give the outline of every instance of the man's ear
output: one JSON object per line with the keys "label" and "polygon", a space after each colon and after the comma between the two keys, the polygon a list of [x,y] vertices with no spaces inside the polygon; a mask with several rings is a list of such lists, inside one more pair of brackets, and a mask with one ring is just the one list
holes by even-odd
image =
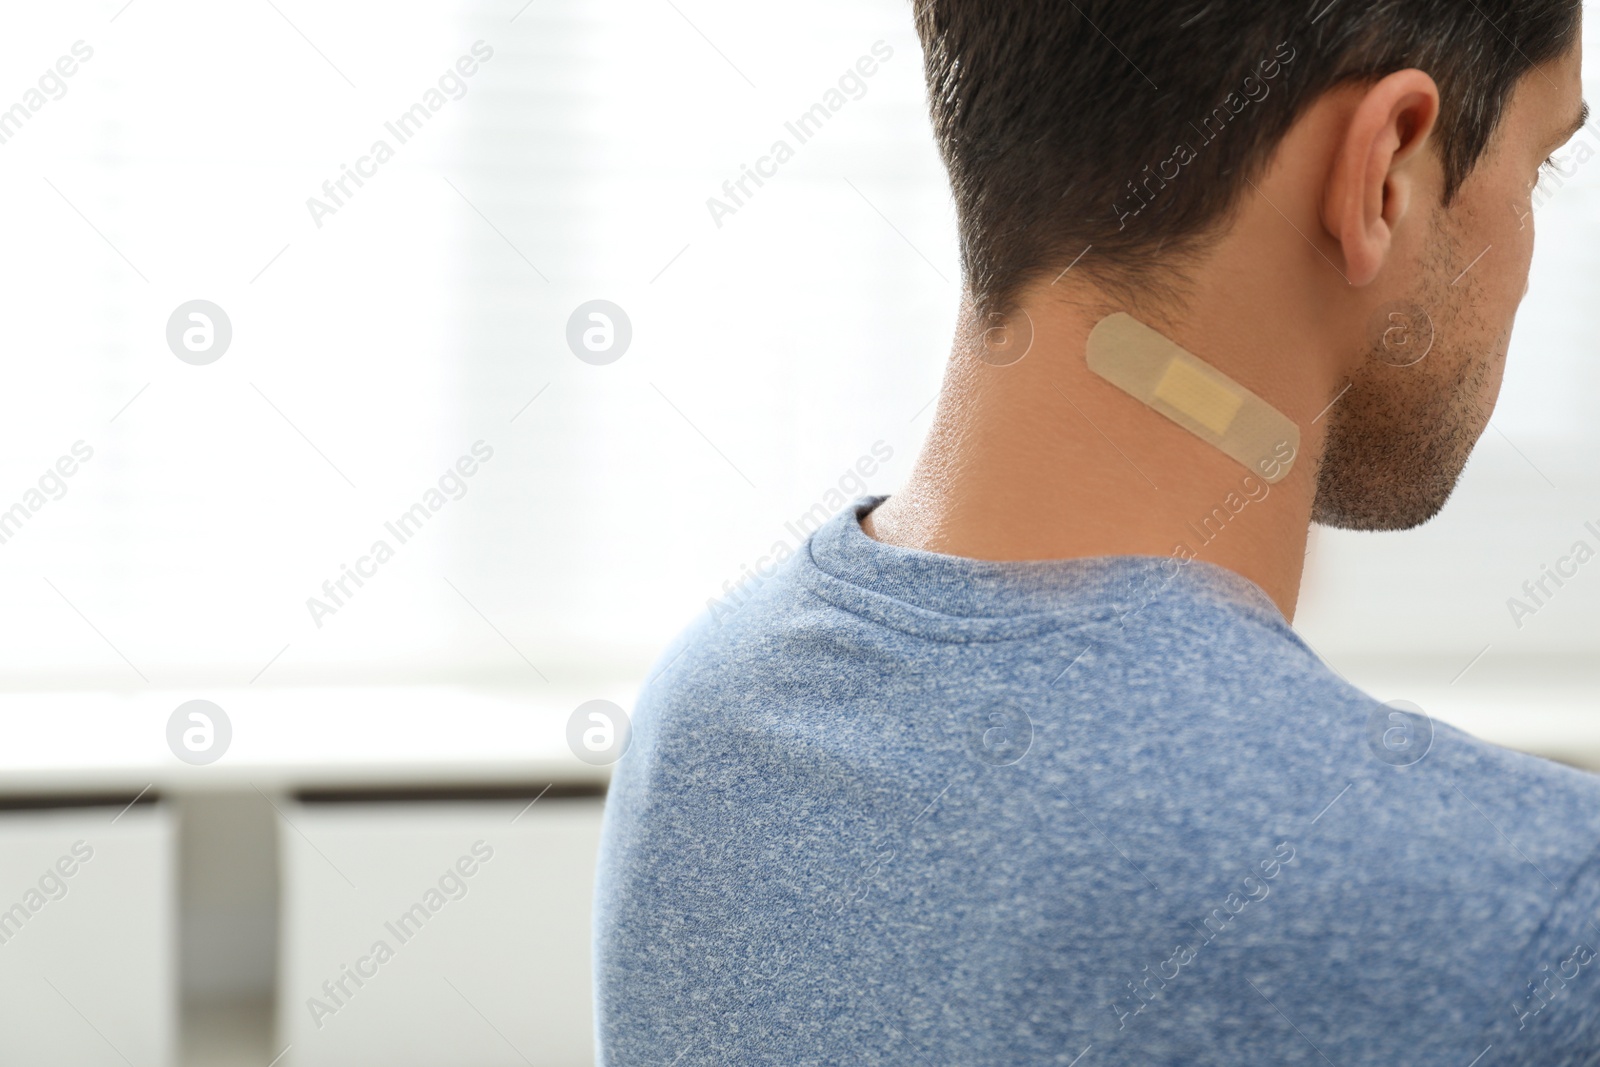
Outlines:
{"label": "man's ear", "polygon": [[1347,281],[1363,287],[1377,276],[1387,259],[1396,225],[1405,216],[1417,183],[1418,167],[1406,166],[1426,145],[1439,116],[1440,96],[1435,80],[1421,70],[1409,69],[1391,74],[1365,89],[1345,127],[1328,182],[1323,207],[1323,225],[1342,247]]}

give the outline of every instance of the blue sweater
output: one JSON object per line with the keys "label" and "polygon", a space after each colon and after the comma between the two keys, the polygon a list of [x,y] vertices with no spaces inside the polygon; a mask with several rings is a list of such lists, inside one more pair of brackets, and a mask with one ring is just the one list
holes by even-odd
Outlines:
{"label": "blue sweater", "polygon": [[595,916],[598,1039],[605,1067],[784,1064],[987,1065],[1338,1065],[1471,1067],[1600,1064],[1600,777],[1499,748],[1357,691],[1325,668],[1255,585],[1219,567],[1139,556],[1005,565],[903,550],[872,541],[859,528],[870,499],[836,517],[735,612],[704,619],[666,653],[637,705],[632,746],[617,765],[604,828]]}

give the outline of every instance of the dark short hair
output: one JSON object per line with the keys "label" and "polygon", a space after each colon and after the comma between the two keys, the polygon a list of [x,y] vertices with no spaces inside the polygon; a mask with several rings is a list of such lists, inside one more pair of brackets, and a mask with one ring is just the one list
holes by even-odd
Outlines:
{"label": "dark short hair", "polygon": [[1081,268],[1104,284],[1138,291],[1151,279],[1157,255],[1180,256],[1217,229],[1304,108],[1334,86],[1373,80],[1412,66],[1428,72],[1440,86],[1442,110],[1435,136],[1444,167],[1447,203],[1487,148],[1515,86],[1533,67],[1564,54],[1582,25],[1580,0],[915,0],[934,128],[951,180],[958,213],[966,286],[981,313],[1007,311],[1024,285],[1068,267],[1087,247]]}

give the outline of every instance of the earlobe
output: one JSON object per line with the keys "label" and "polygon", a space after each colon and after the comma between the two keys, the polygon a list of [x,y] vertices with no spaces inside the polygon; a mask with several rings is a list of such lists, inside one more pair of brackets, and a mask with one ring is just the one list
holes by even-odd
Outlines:
{"label": "earlobe", "polygon": [[1345,261],[1345,276],[1351,285],[1365,286],[1375,279],[1389,258],[1394,232],[1410,208],[1417,169],[1414,160],[1428,140],[1439,115],[1439,93],[1432,78],[1420,70],[1406,70],[1389,75],[1366,89],[1342,129],[1342,138],[1329,175],[1324,202],[1324,226],[1339,244]]}

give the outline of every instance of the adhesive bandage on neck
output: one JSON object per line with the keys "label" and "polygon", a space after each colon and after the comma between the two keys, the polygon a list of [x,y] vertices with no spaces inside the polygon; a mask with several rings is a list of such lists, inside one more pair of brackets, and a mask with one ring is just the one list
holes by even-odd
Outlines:
{"label": "adhesive bandage on neck", "polygon": [[1158,332],[1123,312],[1101,319],[1087,341],[1087,360],[1091,371],[1274,484],[1287,476],[1299,451],[1300,432],[1296,424],[1270,404]]}

